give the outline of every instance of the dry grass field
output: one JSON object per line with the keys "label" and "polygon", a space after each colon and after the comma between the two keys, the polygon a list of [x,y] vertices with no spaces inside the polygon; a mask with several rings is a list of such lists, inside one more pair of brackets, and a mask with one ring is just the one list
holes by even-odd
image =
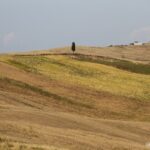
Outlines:
{"label": "dry grass field", "polygon": [[[77,53],[87,55],[98,56],[102,56],[112,58],[114,58],[128,60],[136,62],[145,63],[150,63],[150,44],[144,44],[146,45],[138,46],[118,46],[100,47],[91,47],[81,46],[77,46]],[[63,48],[57,48],[48,50],[36,51],[36,50],[31,52],[27,52],[24,54],[39,54],[43,53],[58,54],[62,54],[67,53],[67,54],[71,53],[70,48],[71,47],[65,47]]]}
{"label": "dry grass field", "polygon": [[134,47],[127,47],[92,48],[82,47],[78,47],[77,54],[73,55],[69,52],[68,48],[60,49],[56,49],[51,52],[47,51],[32,52],[27,54],[7,55],[0,55],[0,149],[5,150],[146,150],[150,149],[150,64],[150,49],[146,46]]}

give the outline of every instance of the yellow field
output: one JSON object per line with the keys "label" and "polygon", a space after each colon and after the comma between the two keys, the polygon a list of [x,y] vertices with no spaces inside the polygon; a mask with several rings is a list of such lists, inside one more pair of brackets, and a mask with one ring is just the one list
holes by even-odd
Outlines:
{"label": "yellow field", "polygon": [[60,81],[65,84],[77,85],[78,86],[83,86],[87,88],[92,88],[92,90],[102,91],[111,93],[111,94],[133,98],[141,100],[150,100],[150,91],[149,93],[150,85],[150,76],[127,72],[113,67],[103,65],[95,63],[86,62],[78,61],[74,59],[74,56],[59,56],[51,55],[53,56],[48,56],[44,57],[38,56],[33,57],[31,56],[19,57],[9,58],[18,62],[26,65],[31,67],[31,71],[36,70],[36,72],[44,75],[47,77],[56,81]]}
{"label": "yellow field", "polygon": [[[142,73],[135,73],[133,67],[130,71],[123,69],[119,69],[110,65],[106,65],[102,64],[97,61],[93,62],[89,60],[83,61],[78,59],[79,55],[64,54],[59,50],[55,50],[55,54],[53,54],[42,56],[38,54],[31,55],[0,55],[0,149],[5,150],[76,150],[133,150],[148,150],[150,141],[150,75]],[[149,61],[145,60],[150,56],[135,56],[139,60],[134,59],[127,54],[126,59],[138,62],[146,63]],[[100,53],[95,50],[95,54]],[[114,59],[116,56],[113,51]],[[90,50],[85,53],[91,53]]]}
{"label": "yellow field", "polygon": [[[76,54],[77,53],[95,56],[101,56],[113,58],[116,58],[128,60],[143,63],[150,63],[150,45],[147,44],[140,46],[121,46],[103,47],[95,47],[77,46]],[[66,47],[62,48],[58,48],[47,50],[35,51],[23,53],[26,54],[39,54],[44,53],[57,54],[72,53],[70,49],[70,47]]]}

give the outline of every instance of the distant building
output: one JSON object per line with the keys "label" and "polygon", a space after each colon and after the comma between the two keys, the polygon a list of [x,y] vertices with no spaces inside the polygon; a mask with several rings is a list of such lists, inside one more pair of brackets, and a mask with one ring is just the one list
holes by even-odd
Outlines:
{"label": "distant building", "polygon": [[130,44],[131,45],[138,46],[143,45],[143,43],[136,41],[135,42]]}

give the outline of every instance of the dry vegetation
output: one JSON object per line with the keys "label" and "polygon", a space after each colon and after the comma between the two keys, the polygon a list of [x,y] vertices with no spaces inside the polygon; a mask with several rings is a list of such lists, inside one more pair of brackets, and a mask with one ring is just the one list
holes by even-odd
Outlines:
{"label": "dry vegetation", "polygon": [[[78,52],[85,54],[72,55],[67,53],[66,49],[56,50],[49,55],[41,56],[41,52],[34,52],[27,55],[1,55],[0,58],[0,149],[5,150],[92,150],[145,150],[149,149],[150,137],[150,84],[149,63],[150,57],[148,48],[144,46],[136,49],[133,53],[137,55],[133,55],[128,50],[134,47],[113,47],[105,48],[105,54],[103,48],[92,48],[88,49],[82,46]],[[126,56],[122,59],[129,60],[124,62],[121,58],[123,53]],[[146,53],[141,57],[141,49]],[[99,57],[101,55],[108,57]],[[42,51],[42,53],[48,53]]]}
{"label": "dry vegetation", "polygon": [[[118,46],[100,47],[92,47],[78,46],[77,49],[77,53],[87,55],[98,56],[102,56],[112,58],[114,58],[126,60],[143,63],[149,64],[150,62],[150,45],[148,44],[146,44],[142,46]],[[59,48],[47,50],[37,51],[36,50],[31,52],[25,53],[24,54],[43,54],[65,54],[65,53],[69,54],[73,53],[70,51],[70,47],[66,47],[64,48]]]}

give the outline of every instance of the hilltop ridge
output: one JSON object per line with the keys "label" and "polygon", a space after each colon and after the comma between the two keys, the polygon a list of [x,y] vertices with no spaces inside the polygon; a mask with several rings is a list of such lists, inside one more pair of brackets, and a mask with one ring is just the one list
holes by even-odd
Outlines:
{"label": "hilltop ridge", "polygon": [[[137,46],[125,45],[127,46],[118,45],[118,46],[100,47],[82,46],[77,46],[77,48],[76,53],[86,55],[97,56],[101,56],[111,58],[121,59],[126,60],[138,62],[145,63],[150,63],[150,44],[144,44],[146,45]],[[72,54],[70,47],[65,47],[63,48],[57,48],[46,50],[37,50],[25,53],[23,54],[36,54],[34,55],[43,54]]]}

